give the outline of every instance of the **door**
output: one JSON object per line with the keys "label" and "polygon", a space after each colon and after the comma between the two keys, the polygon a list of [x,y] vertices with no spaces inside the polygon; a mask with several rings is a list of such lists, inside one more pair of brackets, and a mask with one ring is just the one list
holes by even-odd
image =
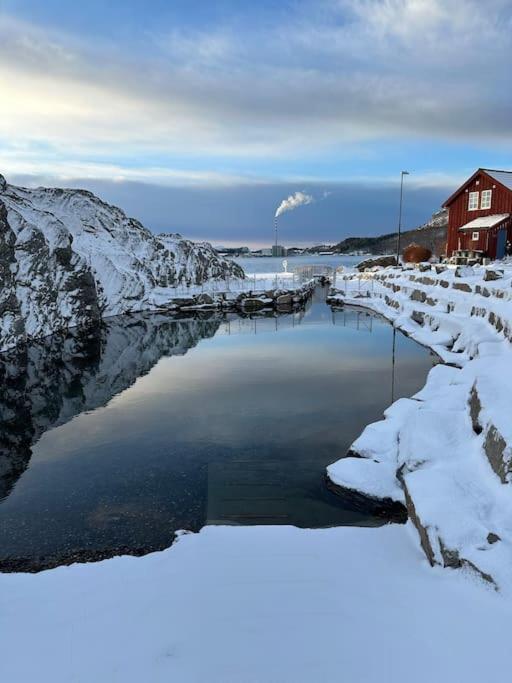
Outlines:
{"label": "door", "polygon": [[503,258],[505,256],[506,238],[507,232],[505,228],[501,228],[503,229],[498,230],[497,236],[496,249],[496,258],[499,259]]}

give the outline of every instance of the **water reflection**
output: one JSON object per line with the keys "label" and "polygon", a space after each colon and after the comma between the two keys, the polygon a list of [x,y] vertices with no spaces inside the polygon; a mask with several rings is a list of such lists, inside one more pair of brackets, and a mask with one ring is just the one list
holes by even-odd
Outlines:
{"label": "water reflection", "polygon": [[[378,419],[389,402],[394,331],[384,321],[364,311],[331,312],[324,302],[321,289],[305,310],[281,316],[241,318],[233,315],[177,320],[159,315],[114,319],[89,337],[54,338],[0,359],[1,398],[0,461],[1,502],[0,507],[0,565],[4,570],[41,568],[69,561],[106,557],[122,552],[137,554],[169,546],[177,528],[197,530],[206,523],[287,523],[309,527],[339,524],[372,524],[376,521],[344,505],[322,485],[325,465],[342,455],[367,422]],[[432,360],[426,351],[398,333],[396,337],[395,395],[409,395],[421,386]]]}

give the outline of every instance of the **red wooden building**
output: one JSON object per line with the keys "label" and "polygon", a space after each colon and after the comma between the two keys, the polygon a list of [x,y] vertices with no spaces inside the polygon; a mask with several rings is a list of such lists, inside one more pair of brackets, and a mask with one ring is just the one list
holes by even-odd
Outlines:
{"label": "red wooden building", "polygon": [[507,242],[512,242],[512,171],[485,169],[479,169],[442,205],[449,210],[448,221],[447,256],[475,258],[487,257],[492,259],[501,258],[506,254]]}

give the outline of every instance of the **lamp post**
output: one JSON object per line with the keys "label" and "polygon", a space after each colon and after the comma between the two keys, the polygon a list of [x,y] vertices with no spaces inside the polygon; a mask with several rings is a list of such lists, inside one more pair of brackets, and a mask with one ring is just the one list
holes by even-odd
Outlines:
{"label": "lamp post", "polygon": [[400,194],[399,214],[398,227],[397,243],[396,254],[397,266],[400,261],[400,240],[401,234],[402,212],[403,194],[403,190],[404,176],[409,175],[409,171],[401,171]]}

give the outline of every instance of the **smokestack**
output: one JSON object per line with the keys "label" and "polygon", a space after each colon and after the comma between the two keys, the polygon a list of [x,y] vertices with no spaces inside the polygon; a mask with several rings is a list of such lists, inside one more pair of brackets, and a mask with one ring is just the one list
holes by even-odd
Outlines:
{"label": "smokestack", "polygon": [[314,201],[314,197],[303,192],[296,192],[281,202],[275,213],[274,221],[275,241],[275,246],[278,247],[278,237],[277,218],[284,213],[295,209],[300,206],[312,203]]}

